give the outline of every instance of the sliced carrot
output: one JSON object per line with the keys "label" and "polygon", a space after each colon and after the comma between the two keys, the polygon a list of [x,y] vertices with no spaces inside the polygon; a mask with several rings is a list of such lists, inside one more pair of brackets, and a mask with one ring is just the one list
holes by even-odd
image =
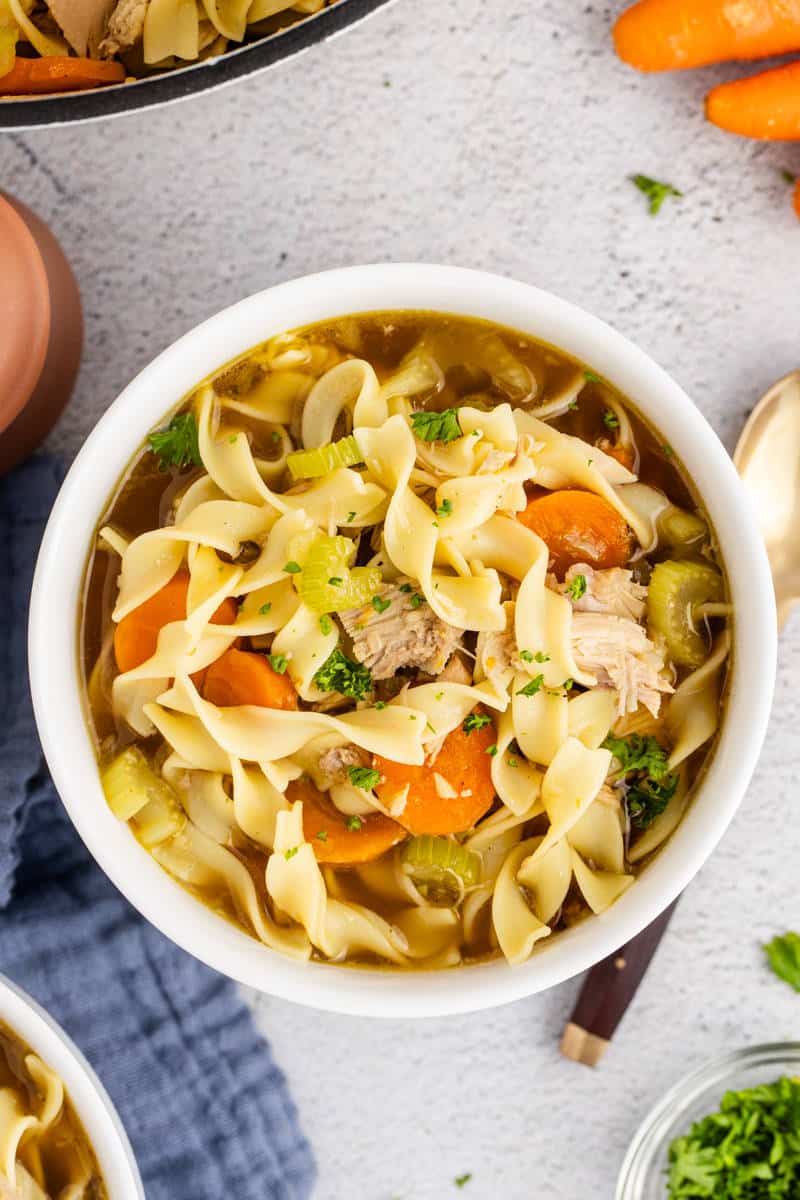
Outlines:
{"label": "sliced carrot", "polygon": [[125,68],[121,63],[65,56],[49,56],[40,58],[17,58],[11,71],[0,77],[0,95],[41,94],[90,89],[96,87],[124,82],[126,75]]}
{"label": "sliced carrot", "polygon": [[277,709],[292,710],[297,709],[297,692],[289,676],[275,671],[265,656],[259,653],[230,648],[206,669],[202,690],[205,699],[220,707],[228,707],[249,704]]}
{"label": "sliced carrot", "polygon": [[583,562],[597,568],[622,566],[629,560],[632,549],[632,535],[628,525],[608,501],[591,492],[565,489],[534,498],[517,517],[519,521],[541,537],[548,546],[552,566],[557,576],[562,577],[568,568],[576,563]]}
{"label": "sliced carrot", "polygon": [[382,778],[374,791],[388,807],[407,784],[408,790],[403,810],[395,819],[412,834],[445,834],[461,832],[470,828],[489,810],[496,796],[491,777],[492,756],[488,752],[497,737],[493,723],[467,733],[460,725],[446,737],[438,754],[421,766],[406,765],[375,755],[374,763]]}
{"label": "sliced carrot", "polygon": [[618,55],[626,62],[642,71],[658,71],[692,67],[736,59],[751,59],[783,54],[800,49],[800,0],[640,0],[619,17],[614,28],[614,42]]}
{"label": "sliced carrot", "polygon": [[617,444],[610,444],[606,445],[601,443],[600,448],[608,455],[612,457],[628,470],[632,470],[634,462],[634,452],[632,447],[621,443]]}
{"label": "sliced carrot", "polygon": [[372,813],[357,817],[349,817],[341,812],[308,780],[301,779],[289,784],[286,792],[289,801],[303,801],[303,824],[305,840],[312,845],[318,862],[352,866],[365,863],[380,857],[407,836],[405,829],[396,822],[380,813]]}
{"label": "sliced carrot", "polygon": [[795,184],[793,202],[793,206],[796,214],[800,219],[800,177]]}
{"label": "sliced carrot", "polygon": [[746,137],[769,140],[800,140],[800,61],[743,79],[716,86],[708,95],[706,101],[706,115],[711,122],[726,130]]}
{"label": "sliced carrot", "polygon": [[[139,666],[155,653],[160,629],[168,623],[185,619],[187,614],[187,599],[190,573],[181,569],[154,595],[124,617],[116,627],[114,638],[115,655],[119,671],[124,672]],[[237,614],[236,604],[230,599],[225,599],[212,616],[212,623],[227,625],[235,622]]]}

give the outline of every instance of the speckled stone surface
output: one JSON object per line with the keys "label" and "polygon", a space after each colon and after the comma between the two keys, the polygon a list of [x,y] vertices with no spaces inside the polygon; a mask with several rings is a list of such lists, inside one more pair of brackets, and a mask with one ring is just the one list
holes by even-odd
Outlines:
{"label": "speckled stone surface", "polygon": [[[202,99],[102,125],[0,137],[0,181],[50,222],[74,263],[85,301],[88,339],[77,396],[50,443],[69,457],[125,382],[171,340],[217,309],[272,282],[324,267],[380,259],[428,259],[495,269],[547,287],[599,313],[643,346],[684,384],[731,450],[746,413],[771,380],[800,364],[800,233],[780,169],[800,170],[800,148],[750,144],[721,134],[702,121],[703,91],[738,68],[645,79],[619,65],[609,47],[610,9],[550,0],[401,0],[357,29],[279,70]],[[318,1200],[435,1200],[460,1194],[473,1200],[604,1200],[610,1196],[625,1147],[648,1108],[679,1075],[727,1047],[800,1035],[800,999],[766,972],[758,943],[800,921],[797,881],[798,832],[800,617],[782,636],[777,700],[761,764],[739,815],[718,851],[685,896],[640,995],[601,1068],[593,1072],[560,1059],[556,1046],[578,982],[489,1014],[446,1021],[374,1023],[319,1014],[263,997],[252,1001],[290,1079],[321,1166]],[[638,171],[669,181],[686,193],[654,219],[626,177]],[[474,1177],[458,1192],[452,1180],[467,1171]]]}

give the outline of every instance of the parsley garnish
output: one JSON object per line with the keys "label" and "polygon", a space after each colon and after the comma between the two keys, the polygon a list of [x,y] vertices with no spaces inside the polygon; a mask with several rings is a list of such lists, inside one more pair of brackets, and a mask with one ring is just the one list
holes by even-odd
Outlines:
{"label": "parsley garnish", "polygon": [[674,452],[672,448],[669,444],[666,443],[662,445],[662,451],[666,458],[670,459],[674,456]]}
{"label": "parsley garnish", "polygon": [[382,710],[386,708],[386,704],[383,700],[379,700],[375,702],[374,707],[377,710]]}
{"label": "parsley garnish", "polygon": [[374,610],[380,614],[386,611],[391,604],[391,600],[387,599],[383,599],[378,595],[374,595],[371,599],[371,603]]}
{"label": "parsley garnish", "polygon": [[421,440],[428,442],[450,442],[462,436],[462,431],[459,424],[457,408],[452,408],[439,412],[418,411],[411,414],[411,422],[414,435]]}
{"label": "parsley garnish", "polygon": [[278,430],[271,430],[271,440],[275,445],[281,440],[281,436]]}
{"label": "parsley garnish", "polygon": [[496,756],[498,752],[498,748],[496,744],[493,744],[487,748],[485,752],[491,757]]}
{"label": "parsley garnish", "polygon": [[326,830],[322,829],[317,832],[315,836],[317,840],[324,842],[328,841],[328,834]]}
{"label": "parsley garnish", "polygon": [[281,675],[286,672],[288,665],[288,659],[286,655],[278,654],[269,654],[268,656],[271,667],[276,673]]}
{"label": "parsley garnish", "polygon": [[351,783],[356,787],[367,791],[373,789],[378,783],[380,779],[380,772],[376,769],[360,766],[353,766],[348,768],[348,775]]}
{"label": "parsley garnish", "polygon": [[[583,373],[585,381],[592,383],[600,383],[601,379],[599,375],[592,370],[586,368]],[[577,405],[577,402],[573,402]]]}
{"label": "parsley garnish", "polygon": [[314,676],[313,681],[322,691],[329,692],[335,691],[354,700],[363,700],[372,688],[372,679],[370,671],[361,664],[346,657],[337,647]]}
{"label": "parsley garnish", "polygon": [[781,174],[784,181],[790,184],[794,184],[796,180],[795,174],[787,169],[782,169]]}
{"label": "parsley garnish", "polygon": [[586,576],[582,574],[578,574],[565,589],[565,595],[576,601],[582,597],[586,593],[587,587],[587,583]]}
{"label": "parsley garnish", "polygon": [[296,846],[286,850],[284,853],[284,856],[287,861],[291,860],[299,851],[300,847]]}
{"label": "parsley garnish", "polygon": [[328,578],[328,585],[336,587],[341,586],[343,582],[343,577],[333,576]]}
{"label": "parsley garnish", "polygon": [[472,1178],[472,1172],[468,1172],[454,1178],[454,1183],[457,1188],[463,1188]]}
{"label": "parsley garnish", "polygon": [[199,449],[197,424],[194,413],[178,414],[172,418],[166,429],[149,434],[148,441],[153,453],[160,459],[160,470],[167,471],[171,466],[180,469],[190,466],[201,466],[202,462]]}
{"label": "parsley garnish", "polygon": [[800,936],[795,932],[788,932],[784,935],[774,937],[764,948],[771,968],[776,975],[790,985],[796,992],[800,992]]}
{"label": "parsley garnish", "polygon": [[350,815],[345,822],[345,826],[348,832],[356,832],[360,830],[365,822],[357,815]]}
{"label": "parsley garnish", "polygon": [[451,515],[453,511],[453,507],[452,502],[448,499],[444,499],[440,505],[436,509],[437,516],[444,517]]}
{"label": "parsley garnish", "polygon": [[534,655],[535,661],[539,663],[550,661],[550,655],[543,652],[539,651]]}
{"label": "parsley garnish", "polygon": [[542,673],[533,678],[522,688],[518,690],[517,695],[523,695],[527,697],[531,697],[540,691],[544,683],[544,678]]}
{"label": "parsley garnish", "polygon": [[579,406],[578,400],[576,399],[571,401],[568,405],[568,410],[573,411],[577,410]]}
{"label": "parsley garnish", "polygon": [[603,414],[603,424],[610,430],[618,428],[620,423],[618,417],[614,411],[610,409],[606,409]]}
{"label": "parsley garnish", "polygon": [[784,1077],[773,1082],[723,1094],[719,1110],[695,1122],[687,1134],[672,1141],[669,1149],[668,1200],[794,1200],[800,1192],[800,1080]]}
{"label": "parsley garnish", "polygon": [[519,652],[520,658],[524,661],[529,663],[534,661],[534,655],[530,650],[524,649]]}
{"label": "parsley garnish", "polygon": [[683,194],[671,185],[653,179],[641,174],[631,176],[631,182],[648,198],[650,215],[657,215],[661,208],[664,201],[667,197],[681,198]]}
{"label": "parsley garnish", "polygon": [[625,797],[628,814],[632,824],[640,829],[646,829],[665,810],[677,787],[678,776],[669,771],[667,753],[655,737],[635,734],[627,738],[618,738],[609,734],[602,746],[609,750],[619,763],[626,784]]}
{"label": "parsley garnish", "polygon": [[400,591],[405,594],[409,594],[414,590],[411,584],[406,582],[400,585]]}
{"label": "parsley garnish", "polygon": [[467,715],[461,725],[468,736],[474,730],[479,730],[491,724],[491,717],[482,713],[474,712]]}
{"label": "parsley garnish", "polygon": [[356,512],[357,511],[353,510],[348,513],[346,520],[349,525],[356,517]]}
{"label": "parsley garnish", "polygon": [[416,592],[415,594],[411,595],[409,602],[412,609],[417,610],[424,602],[424,597]]}
{"label": "parsley garnish", "polygon": [[567,693],[574,687],[574,680],[570,677],[566,678],[562,685],[562,686]]}
{"label": "parsley garnish", "polygon": [[319,619],[319,626],[323,635],[327,636],[332,632],[333,628],[332,621],[328,615],[322,615]]}
{"label": "parsley garnish", "polygon": [[300,573],[302,569],[298,563],[292,560],[286,563],[283,569],[285,573],[294,574]]}
{"label": "parsley garnish", "polygon": [[267,615],[270,611],[272,607],[272,602],[268,602],[259,607],[259,615]]}
{"label": "parsley garnish", "polygon": [[511,768],[517,768],[519,764],[518,759],[512,756],[507,759],[507,765]]}

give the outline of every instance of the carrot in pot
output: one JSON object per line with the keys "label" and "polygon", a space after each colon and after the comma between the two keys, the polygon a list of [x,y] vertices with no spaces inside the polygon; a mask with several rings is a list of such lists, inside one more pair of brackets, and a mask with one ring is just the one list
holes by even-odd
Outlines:
{"label": "carrot in pot", "polygon": [[530,500],[525,510],[517,514],[517,519],[540,537],[548,545],[552,567],[558,577],[562,578],[568,568],[577,563],[583,562],[599,569],[626,565],[632,551],[632,534],[626,522],[608,501],[592,492],[564,489]]}
{"label": "carrot in pot", "polygon": [[120,63],[64,56],[49,56],[40,58],[16,58],[14,67],[0,78],[0,95],[43,94],[87,89],[124,82],[126,75],[124,66]]}
{"label": "carrot in pot", "polygon": [[446,737],[438,754],[420,766],[403,764],[375,755],[374,766],[380,773],[380,781],[375,788],[376,794],[388,808],[407,784],[408,790],[403,810],[395,819],[412,834],[445,834],[461,832],[471,828],[490,808],[496,796],[491,777],[492,748],[496,738],[495,726],[490,722],[467,733],[461,724]]}
{"label": "carrot in pot", "polygon": [[313,848],[318,861],[343,866],[355,866],[378,858],[407,837],[406,832],[401,825],[380,813],[370,813],[359,816],[349,816],[341,812],[308,780],[300,779],[289,784],[286,795],[291,802],[303,802],[303,826],[305,839]]}
{"label": "carrot in pot", "polygon": [[230,648],[206,669],[201,688],[204,698],[219,707],[229,707],[249,704],[277,709],[297,710],[297,692],[291,680],[287,674],[276,671],[266,657],[259,653]]}
{"label": "carrot in pot", "polygon": [[[142,664],[156,652],[160,629],[166,624],[186,619],[189,572],[180,569],[159,591],[125,616],[117,625],[114,636],[114,648],[117,665],[120,672],[126,672]],[[235,623],[238,608],[232,599],[225,599],[212,616],[212,623],[226,625]]]}
{"label": "carrot in pot", "polygon": [[800,140],[800,61],[786,66],[775,68],[741,80],[737,80],[717,86],[708,95],[706,101],[706,115],[711,122],[728,131],[746,137],[770,140]]}
{"label": "carrot in pot", "polygon": [[620,58],[642,71],[657,71],[688,68],[735,59],[750,59],[783,54],[800,49],[800,0],[640,0],[619,16],[614,28],[614,44]]}

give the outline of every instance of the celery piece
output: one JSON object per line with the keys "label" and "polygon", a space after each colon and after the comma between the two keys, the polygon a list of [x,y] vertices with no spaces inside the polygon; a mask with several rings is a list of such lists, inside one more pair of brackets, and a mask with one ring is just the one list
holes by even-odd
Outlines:
{"label": "celery piece", "polygon": [[159,831],[166,829],[165,836],[177,831],[183,821],[183,812],[175,793],[166,781],[154,771],[139,748],[131,746],[122,751],[101,773],[101,781],[108,805],[114,815],[124,821],[137,818],[137,830],[145,844],[156,844],[146,839],[164,840]]}
{"label": "celery piece", "polygon": [[347,564],[355,550],[354,542],[343,536],[320,536],[308,550],[302,574],[295,576],[295,586],[304,603],[314,612],[320,614],[344,611],[365,605],[383,584],[380,568],[357,567],[350,569]]}
{"label": "celery piece", "polygon": [[648,618],[651,629],[664,637],[669,656],[675,664],[695,668],[703,664],[709,653],[709,643],[704,631],[695,624],[694,611],[703,604],[720,601],[723,596],[722,575],[710,565],[688,560],[667,560],[657,564],[653,569],[648,592]]}
{"label": "celery piece", "polygon": [[404,868],[417,887],[432,900],[458,900],[466,888],[475,886],[480,882],[482,861],[479,855],[468,850],[455,840],[444,836],[420,835],[411,838],[403,847],[401,858]]}
{"label": "celery piece", "polygon": [[354,436],[350,435],[339,440],[313,449],[294,452],[287,456],[287,466],[294,479],[313,478],[324,476],[337,469],[363,463],[364,460]]}
{"label": "celery piece", "polygon": [[704,520],[696,514],[671,504],[659,515],[657,523],[659,536],[670,546],[677,547],[692,545],[707,537],[708,528]]}

